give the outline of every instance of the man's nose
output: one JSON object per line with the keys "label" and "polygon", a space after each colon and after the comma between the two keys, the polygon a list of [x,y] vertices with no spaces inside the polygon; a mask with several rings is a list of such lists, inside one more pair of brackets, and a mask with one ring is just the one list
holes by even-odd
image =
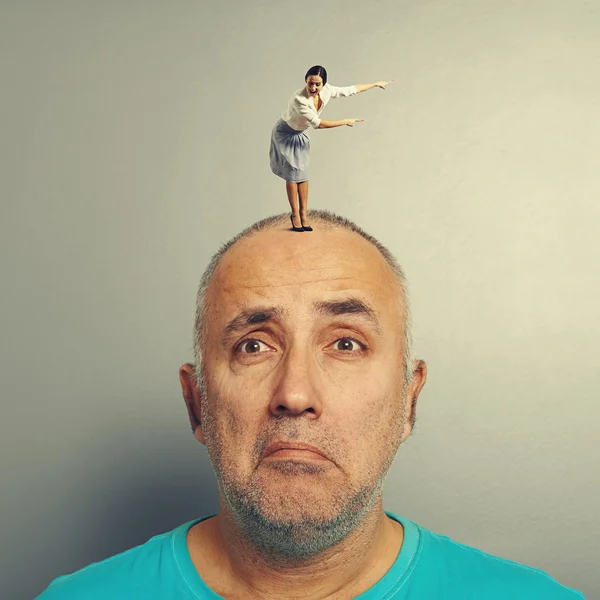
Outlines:
{"label": "man's nose", "polygon": [[322,413],[322,403],[317,384],[318,375],[316,362],[307,350],[292,349],[279,365],[281,372],[270,405],[270,412],[275,416],[296,416],[305,415],[314,419],[319,418]]}

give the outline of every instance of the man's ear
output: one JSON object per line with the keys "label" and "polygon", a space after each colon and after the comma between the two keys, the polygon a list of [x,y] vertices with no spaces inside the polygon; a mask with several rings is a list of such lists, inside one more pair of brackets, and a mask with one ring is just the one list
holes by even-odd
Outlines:
{"label": "man's ear", "polygon": [[408,438],[414,427],[416,419],[416,407],[418,398],[421,391],[426,382],[427,376],[427,366],[425,362],[420,360],[413,361],[412,377],[407,389],[406,396],[406,406],[407,416],[405,428],[402,438],[403,441]]}
{"label": "man's ear", "polygon": [[190,363],[186,363],[179,369],[179,377],[190,423],[195,436],[201,443],[205,443],[201,425],[201,392],[197,384],[195,372],[196,368],[194,364]]}

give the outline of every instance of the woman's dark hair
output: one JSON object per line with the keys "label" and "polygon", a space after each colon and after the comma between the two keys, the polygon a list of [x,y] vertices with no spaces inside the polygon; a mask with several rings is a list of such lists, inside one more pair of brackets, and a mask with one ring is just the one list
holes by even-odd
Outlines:
{"label": "woman's dark hair", "polygon": [[325,68],[317,65],[310,68],[307,72],[305,76],[305,81],[311,76],[317,76],[321,77],[323,81],[324,86],[327,82],[327,72]]}

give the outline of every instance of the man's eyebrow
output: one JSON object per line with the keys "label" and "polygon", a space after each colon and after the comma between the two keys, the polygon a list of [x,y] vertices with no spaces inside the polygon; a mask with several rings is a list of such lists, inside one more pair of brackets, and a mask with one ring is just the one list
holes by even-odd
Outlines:
{"label": "man's eyebrow", "polygon": [[247,310],[243,311],[227,323],[223,331],[223,336],[227,337],[253,326],[265,323],[281,317],[282,311],[275,307],[270,307],[268,308],[263,308]]}
{"label": "man's eyebrow", "polygon": [[373,324],[378,332],[382,331],[375,310],[363,301],[358,298],[347,298],[347,299],[336,301],[320,301],[315,304],[315,308],[316,312],[325,315],[333,316],[348,315],[358,315],[364,317]]}

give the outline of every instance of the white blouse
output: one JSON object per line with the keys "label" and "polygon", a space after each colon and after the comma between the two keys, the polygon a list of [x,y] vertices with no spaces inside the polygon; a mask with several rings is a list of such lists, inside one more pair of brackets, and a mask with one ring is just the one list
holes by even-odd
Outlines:
{"label": "white blouse", "polygon": [[319,110],[316,109],[313,97],[309,95],[306,87],[300,89],[295,92],[290,99],[287,109],[282,116],[283,120],[294,129],[298,131],[304,131],[310,127],[317,129],[321,121],[319,116],[331,98],[354,96],[357,92],[354,85],[347,87],[336,87],[329,84],[325,84],[319,93],[322,102]]}

